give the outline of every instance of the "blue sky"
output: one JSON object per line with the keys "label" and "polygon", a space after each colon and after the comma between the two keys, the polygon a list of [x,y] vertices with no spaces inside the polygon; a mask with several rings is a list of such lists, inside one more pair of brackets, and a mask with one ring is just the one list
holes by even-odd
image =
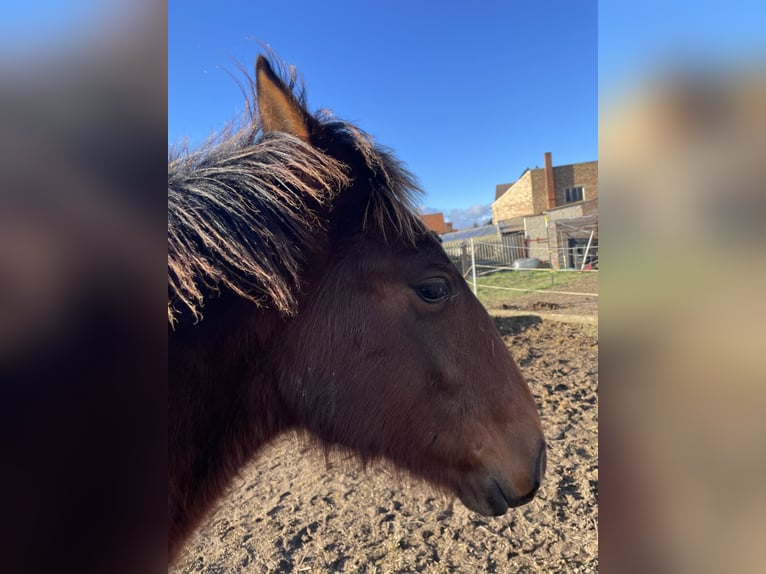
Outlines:
{"label": "blue sky", "polygon": [[592,0],[549,0],[470,2],[361,1],[215,2],[169,0],[168,127],[169,144],[187,136],[192,143],[200,142],[212,131],[220,128],[242,109],[242,94],[230,74],[237,74],[237,61],[250,69],[261,49],[258,40],[268,43],[286,63],[296,65],[306,81],[309,109],[329,108],[339,117],[352,121],[396,152],[415,174],[425,191],[424,207],[446,213],[459,227],[487,219],[496,184],[514,181],[528,167],[542,166],[545,151],[551,151],[556,165],[597,159],[597,3]]}
{"label": "blue sky", "polygon": [[[286,62],[297,65],[307,81],[310,107],[330,107],[340,116],[354,121],[386,145],[393,147],[419,178],[426,191],[425,205],[459,216],[475,211],[480,220],[494,197],[494,185],[515,180],[525,168],[541,164],[544,151],[552,151],[556,165],[597,159],[597,97],[631,89],[672,65],[690,68],[717,66],[725,71],[746,62],[762,66],[766,58],[766,3],[754,0],[673,0],[645,0],[640,3],[586,0],[520,0],[418,2],[414,0],[291,2],[169,0],[169,14],[169,143],[187,135],[196,143],[242,110],[242,96],[229,73],[236,73],[235,61],[251,67],[260,49],[257,38],[270,44]],[[105,20],[120,23],[147,0],[41,0],[6,4],[0,23],[0,65],[34,54],[46,59],[80,41],[87,33],[105,34]]]}
{"label": "blue sky", "polygon": [[758,65],[762,70],[766,48],[766,4],[760,0],[644,0],[640,3],[613,1],[601,1],[598,11],[598,74],[599,90],[602,97],[631,90],[656,75],[677,69],[688,70],[731,70],[740,65]]}

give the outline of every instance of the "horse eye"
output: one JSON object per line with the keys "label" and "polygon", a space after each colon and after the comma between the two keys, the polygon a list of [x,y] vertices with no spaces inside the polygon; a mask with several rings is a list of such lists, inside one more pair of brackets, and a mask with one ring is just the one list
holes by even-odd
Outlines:
{"label": "horse eye", "polygon": [[442,279],[438,280],[432,280],[416,287],[416,290],[419,296],[426,302],[433,303],[445,300],[451,298],[453,295],[450,284],[445,280]]}

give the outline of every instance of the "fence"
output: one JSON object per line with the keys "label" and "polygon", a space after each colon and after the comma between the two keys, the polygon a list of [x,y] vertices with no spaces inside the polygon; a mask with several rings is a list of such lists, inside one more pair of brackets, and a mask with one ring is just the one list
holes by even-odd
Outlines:
{"label": "fence", "polygon": [[[569,291],[555,291],[551,289],[536,289],[491,285],[481,282],[481,278],[502,271],[512,271],[521,273],[547,271],[551,278],[551,287],[554,283],[553,274],[571,272],[596,272],[598,268],[598,239],[594,231],[586,239],[568,243],[567,247],[529,246],[525,245],[523,234],[508,234],[497,240],[484,238],[480,241],[469,240],[458,244],[447,244],[443,246],[448,256],[465,277],[470,279],[475,294],[479,287],[513,291],[558,293],[570,295],[597,296],[597,293],[585,293]],[[525,260],[526,264],[533,264],[536,259],[540,266],[528,268],[512,265],[517,260]]]}
{"label": "fence", "polygon": [[515,260],[527,257],[527,248],[525,244],[523,234],[513,233],[504,235],[499,239],[483,237],[479,240],[473,241],[468,240],[459,242],[443,243],[444,249],[456,265],[461,269],[461,262],[472,253],[474,258],[479,264],[488,265],[511,266]]}

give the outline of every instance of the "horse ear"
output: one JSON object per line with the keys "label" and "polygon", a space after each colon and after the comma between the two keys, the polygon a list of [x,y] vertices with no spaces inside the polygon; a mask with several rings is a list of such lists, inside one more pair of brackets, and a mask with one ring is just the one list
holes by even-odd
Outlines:
{"label": "horse ear", "polygon": [[257,98],[262,127],[264,132],[281,132],[293,135],[309,143],[309,127],[305,111],[287,86],[277,77],[267,59],[259,54],[256,65],[256,78]]}

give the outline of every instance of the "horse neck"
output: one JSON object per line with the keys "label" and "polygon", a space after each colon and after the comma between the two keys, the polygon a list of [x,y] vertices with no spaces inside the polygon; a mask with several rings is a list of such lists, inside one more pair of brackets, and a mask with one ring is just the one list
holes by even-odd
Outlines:
{"label": "horse neck", "polygon": [[213,301],[200,325],[184,325],[169,337],[169,419],[174,423],[169,429],[169,551],[171,555],[209,509],[237,473],[265,442],[290,427],[291,423],[278,395],[270,366],[273,354],[269,348],[272,333],[282,320],[273,312],[254,312],[252,303],[229,301]]}

